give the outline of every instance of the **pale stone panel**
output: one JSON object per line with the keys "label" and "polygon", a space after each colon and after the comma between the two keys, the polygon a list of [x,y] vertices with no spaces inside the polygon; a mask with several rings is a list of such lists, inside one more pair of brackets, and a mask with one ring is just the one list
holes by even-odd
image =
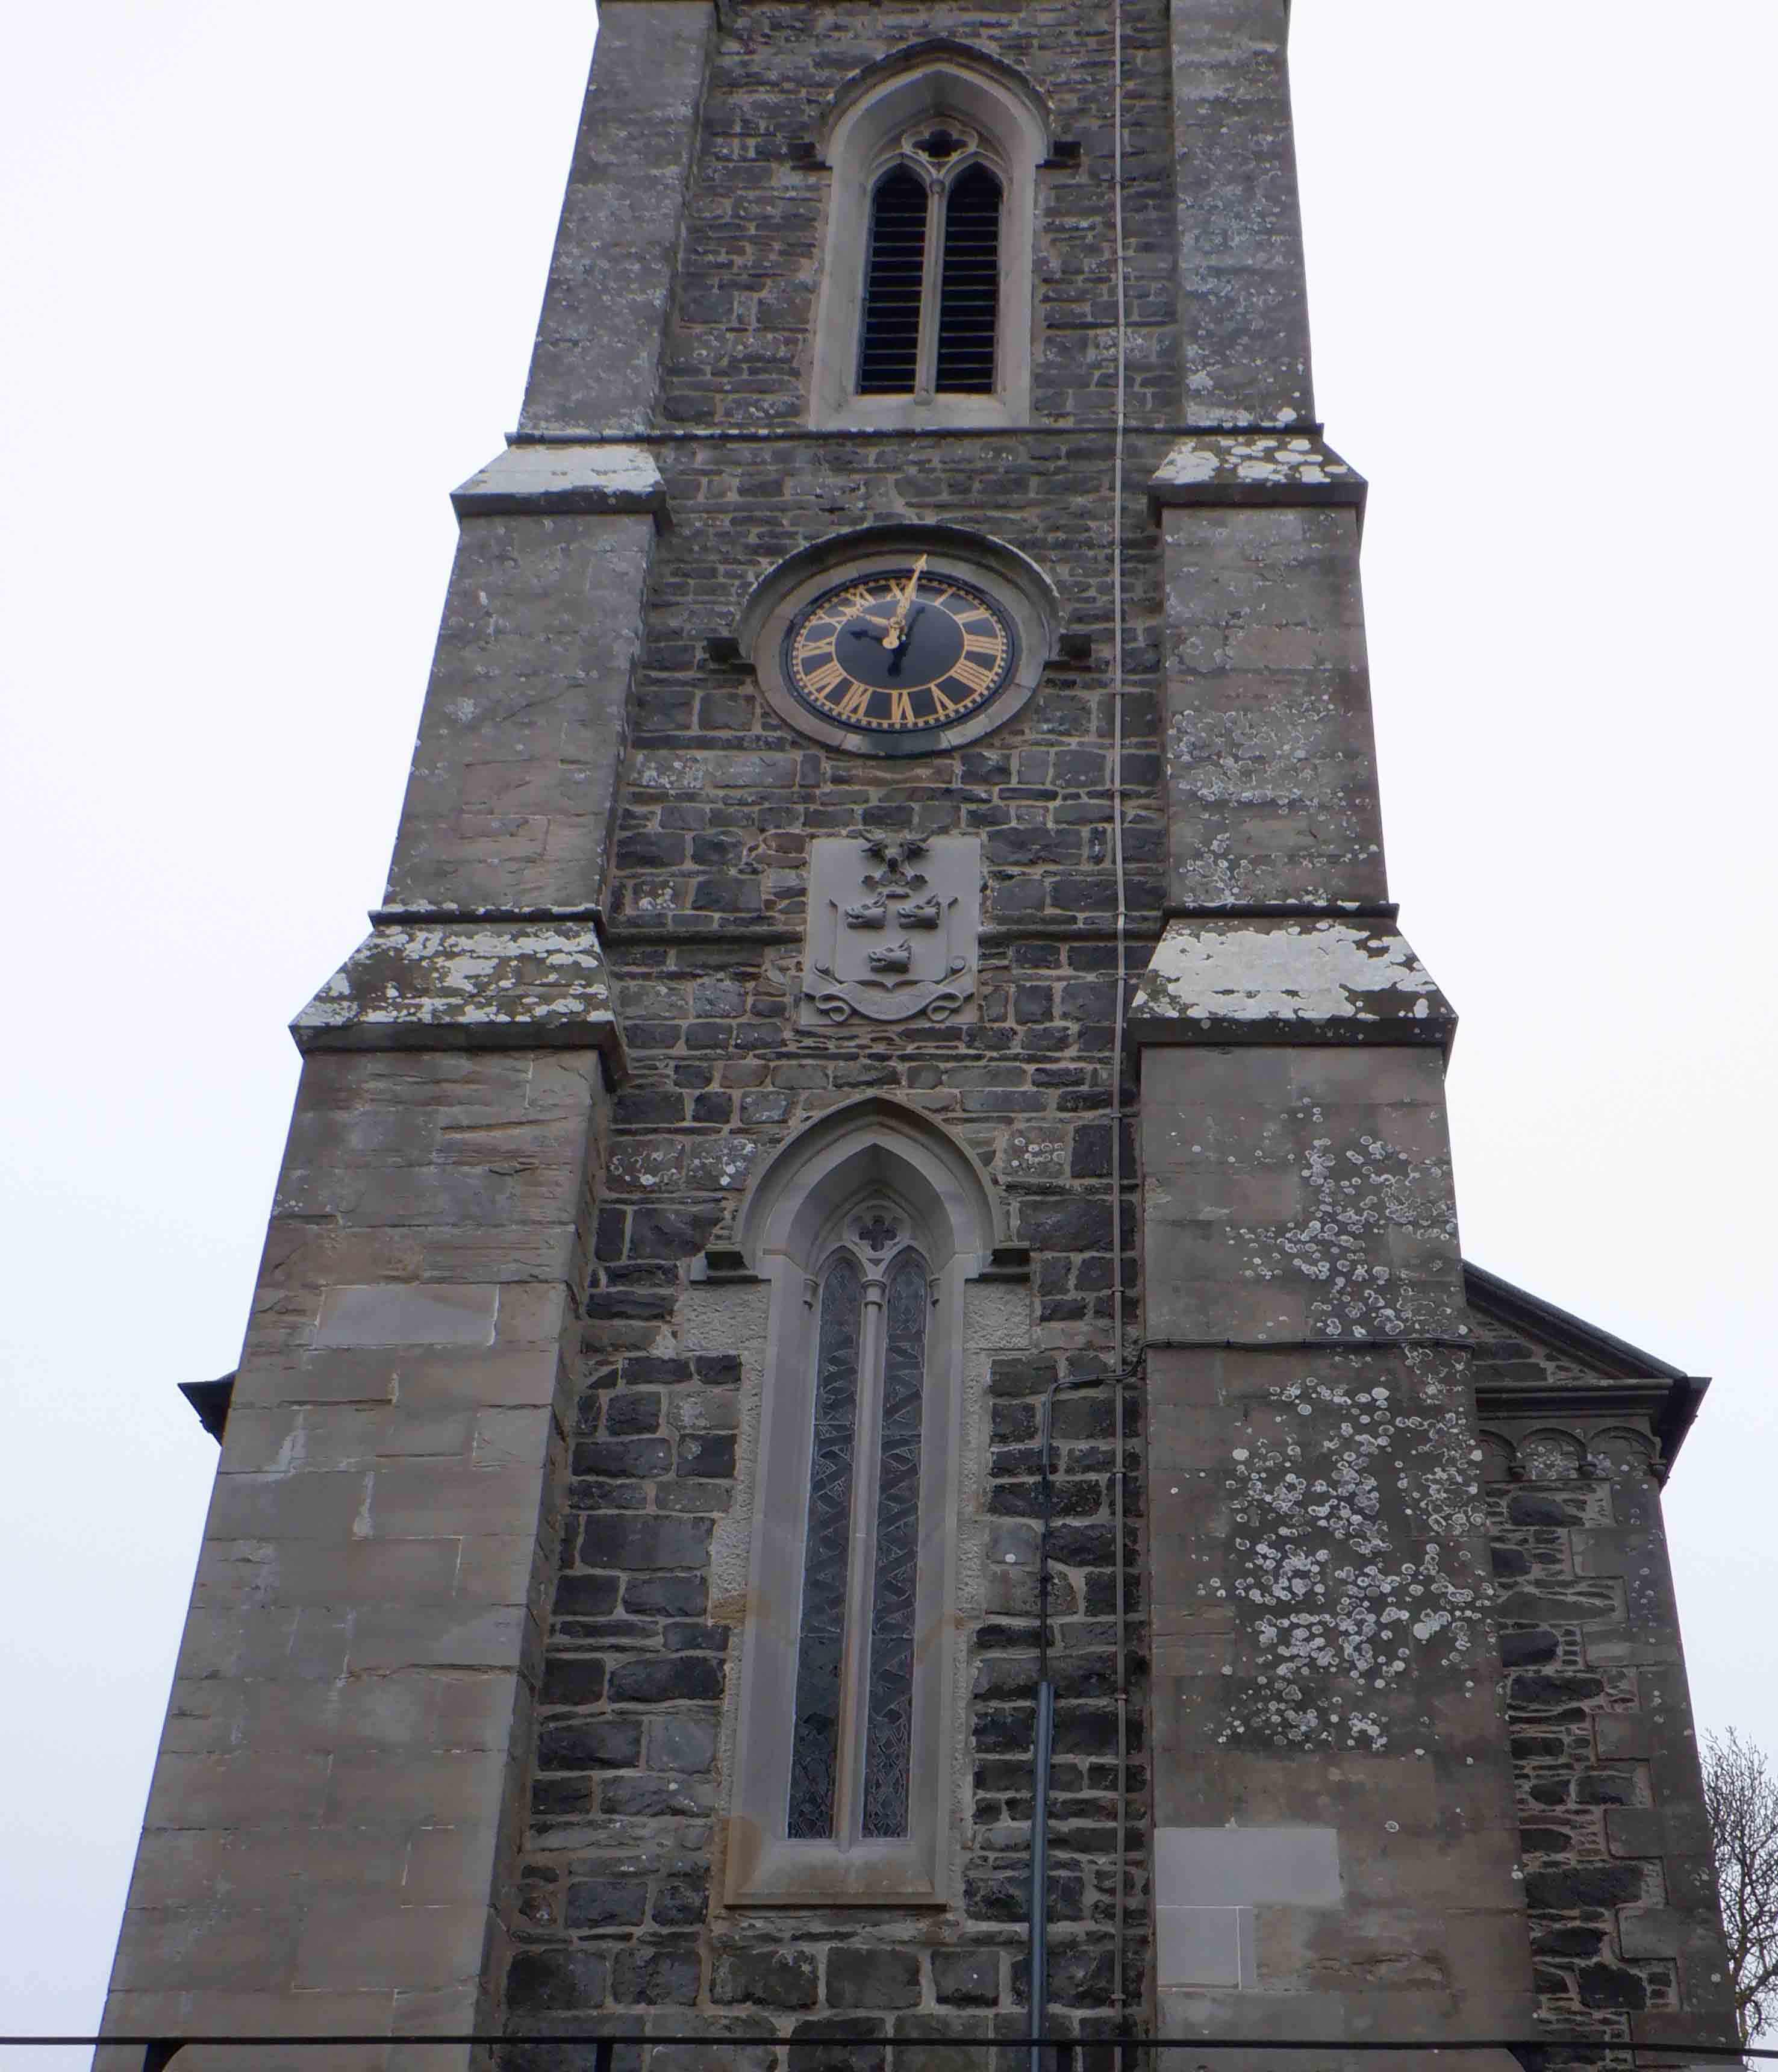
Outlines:
{"label": "pale stone panel", "polygon": [[1200,1904],[1234,1906],[1287,1901],[1305,1906],[1337,1905],[1342,1897],[1337,1833],[1330,1827],[1225,1826],[1209,1827],[1156,1827],[1154,1836],[1154,1872],[1157,1904],[1165,1906]]}
{"label": "pale stone panel", "polygon": [[1172,1906],[1159,1901],[1157,1885],[1156,1963],[1157,1984],[1164,1990],[1170,1987],[1239,1988],[1243,1982],[1242,1957],[1243,1910],[1232,1906]]}
{"label": "pale stone panel", "polygon": [[314,1342],[317,1346],[368,1347],[405,1346],[488,1345],[493,1342],[499,1300],[498,1288],[396,1287],[372,1286],[332,1288],[324,1293]]}

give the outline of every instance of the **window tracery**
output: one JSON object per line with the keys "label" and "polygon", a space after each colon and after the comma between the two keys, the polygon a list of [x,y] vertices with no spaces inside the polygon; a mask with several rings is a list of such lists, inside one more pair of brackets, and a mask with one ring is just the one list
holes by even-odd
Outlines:
{"label": "window tracery", "polygon": [[995,1242],[992,1207],[967,1157],[926,1120],[873,1102],[866,1113],[827,1118],[780,1153],[745,1211],[737,1236],[772,1287],[755,1455],[727,1876],[729,1903],[902,1905],[942,1902],[951,1832],[958,1676],[954,1646],[965,1285],[985,1267]]}
{"label": "window tracery", "polygon": [[868,426],[1022,421],[1029,413],[1036,171],[1049,150],[1047,125],[1035,97],[989,64],[959,51],[920,61],[861,90],[833,121],[827,146],[834,176],[816,335],[813,413],[816,423]]}

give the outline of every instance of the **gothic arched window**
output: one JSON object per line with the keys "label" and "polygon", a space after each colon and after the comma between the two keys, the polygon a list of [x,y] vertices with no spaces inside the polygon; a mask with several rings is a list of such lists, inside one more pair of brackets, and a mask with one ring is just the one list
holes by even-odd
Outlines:
{"label": "gothic arched window", "polygon": [[931,1124],[876,1104],[868,1113],[825,1118],[778,1155],[743,1215],[743,1248],[771,1285],[771,1309],[750,1481],[750,1551],[728,1836],[727,1896],[730,1904],[904,1904],[942,1901],[954,1799],[956,1595],[964,1289],[992,1252],[992,1212],[971,1163]]}
{"label": "gothic arched window", "polygon": [[832,122],[827,143],[834,180],[818,314],[812,414],[816,423],[866,426],[1022,422],[1029,414],[1036,169],[1049,151],[1047,125],[1036,97],[1000,68],[963,53],[907,64],[858,88]]}

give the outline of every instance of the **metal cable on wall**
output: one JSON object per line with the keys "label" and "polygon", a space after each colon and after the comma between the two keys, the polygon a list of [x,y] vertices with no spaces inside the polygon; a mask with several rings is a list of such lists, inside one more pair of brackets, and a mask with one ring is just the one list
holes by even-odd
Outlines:
{"label": "metal cable on wall", "polygon": [[1040,2037],[1048,2025],[1047,1804],[1055,1698],[1049,1669],[1049,1583],[1051,1515],[1050,1481],[1054,1397],[1061,1389],[1111,1388],[1114,1408],[1113,1491],[1117,1781],[1114,1875],[1113,2008],[1117,2033],[1123,2035],[1127,2018],[1126,1943],[1128,1718],[1124,1488],[1126,1334],[1123,1240],[1123,1077],[1127,959],[1127,894],[1123,828],[1124,670],[1123,500],[1127,426],[1127,331],[1123,187],[1123,64],[1121,0],[1112,0],[1115,280],[1116,305],[1116,393],[1112,516],[1112,675],[1113,746],[1111,772],[1112,843],[1115,874],[1116,959],[1113,1044],[1110,1067],[1110,1153],[1113,1325],[1113,1366],[1110,1377],[1052,1384],[1043,1399],[1040,1437],[1042,1499],[1038,1583],[1039,1671],[1033,1745],[1033,1790],[1029,1895],[1030,2072],[1041,2072]]}
{"label": "metal cable on wall", "polygon": [[1126,2012],[1125,1944],[1128,1735],[1124,1530],[1125,1289],[1123,1268],[1123,1110],[1122,1097],[1127,979],[1127,906],[1123,818],[1124,587],[1123,583],[1123,502],[1127,427],[1127,326],[1123,191],[1123,60],[1122,0],[1112,0],[1113,68],[1114,229],[1117,330],[1115,440],[1114,451],[1112,592],[1113,618],[1111,810],[1116,897],[1116,956],[1113,1052],[1110,1064],[1113,1330],[1115,1618],[1117,1672],[1117,1806],[1115,1877],[1114,2010],[1121,2031]]}

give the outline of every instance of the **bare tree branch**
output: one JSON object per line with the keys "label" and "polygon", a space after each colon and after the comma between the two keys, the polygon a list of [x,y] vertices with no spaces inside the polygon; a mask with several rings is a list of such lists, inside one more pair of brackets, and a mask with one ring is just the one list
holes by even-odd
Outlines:
{"label": "bare tree branch", "polygon": [[1762,1750],[1731,1729],[1724,1736],[1706,1734],[1703,1743],[1704,1790],[1742,2041],[1751,2045],[1778,2021],[1778,1780]]}

